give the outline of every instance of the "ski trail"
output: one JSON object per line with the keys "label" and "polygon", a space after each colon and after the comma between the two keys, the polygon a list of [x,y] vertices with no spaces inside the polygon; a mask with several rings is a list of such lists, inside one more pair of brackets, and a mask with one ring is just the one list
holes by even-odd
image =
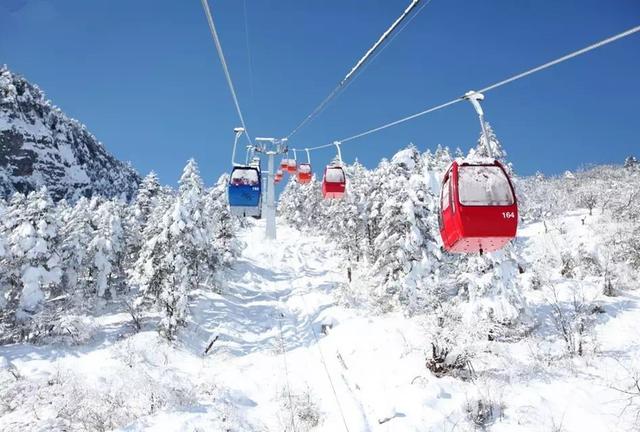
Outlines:
{"label": "ski trail", "polygon": [[[196,336],[205,347],[215,339],[206,356],[208,361],[213,362],[216,380],[231,393],[231,397],[257,429],[265,427],[269,430],[306,430],[298,419],[292,424],[291,405],[308,393],[321,411],[321,424],[313,430],[332,431],[372,431],[367,414],[370,409],[360,400],[360,396],[339,359],[338,350],[330,335],[326,336],[321,332],[322,324],[331,324],[334,320],[330,313],[335,307],[334,291],[344,277],[338,273],[343,268],[329,245],[316,238],[305,235],[289,227],[280,225],[277,242],[264,241],[264,224],[259,222],[243,232],[240,239],[247,244],[233,268],[221,278],[225,283],[217,294],[209,288],[200,290],[192,306]],[[278,412],[278,422],[263,421],[274,417],[272,412]]]}

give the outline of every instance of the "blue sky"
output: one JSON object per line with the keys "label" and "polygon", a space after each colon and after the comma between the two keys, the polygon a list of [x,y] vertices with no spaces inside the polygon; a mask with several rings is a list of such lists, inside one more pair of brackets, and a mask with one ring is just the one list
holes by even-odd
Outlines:
{"label": "blue sky", "polygon": [[[208,185],[229,168],[234,129],[238,122],[199,0],[0,0],[0,62],[40,85],[55,104],[82,122],[120,159],[129,160],[143,174],[155,169],[164,183],[175,184],[187,158],[195,157]],[[296,136],[291,145],[301,147],[324,144],[435,105],[639,24],[640,4],[637,0],[489,0],[434,0],[324,113]],[[350,68],[407,5],[409,0],[211,0],[211,5],[251,135],[256,136],[284,136],[325,97]],[[640,153],[640,36],[638,34],[488,94],[483,107],[517,172],[526,175],[539,171],[551,174],[593,163],[621,162],[627,154]],[[476,141],[480,129],[470,104],[457,105],[346,145],[343,150],[346,161],[356,158],[370,167],[412,141],[422,150],[441,144],[466,150]],[[332,159],[332,150],[311,154],[316,168]],[[245,30],[245,1],[249,45]]]}

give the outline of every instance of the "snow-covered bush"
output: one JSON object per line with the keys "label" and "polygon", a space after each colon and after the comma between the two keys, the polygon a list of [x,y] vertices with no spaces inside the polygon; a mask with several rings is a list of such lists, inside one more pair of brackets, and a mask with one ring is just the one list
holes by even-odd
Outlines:
{"label": "snow-covered bush", "polygon": [[195,404],[197,399],[193,384],[169,368],[163,368],[159,373],[143,363],[131,367],[120,364],[109,365],[109,377],[93,377],[84,375],[67,368],[62,368],[49,377],[41,378],[13,380],[9,385],[0,387],[0,415],[11,418],[7,432],[20,432],[28,430],[106,431],[123,427],[135,420],[162,410],[180,410]]}
{"label": "snow-covered bush", "polygon": [[59,315],[54,319],[47,320],[46,325],[46,332],[40,335],[36,341],[41,344],[83,345],[92,340],[98,331],[98,326],[93,318],[87,316],[63,315]]}
{"label": "snow-covered bush", "polygon": [[447,375],[468,379],[473,376],[473,368],[471,363],[474,353],[471,343],[478,336],[476,331],[471,327],[466,326],[457,310],[449,303],[444,303],[428,315],[426,332],[430,335],[429,347],[426,356],[426,366],[435,376],[440,377]]}

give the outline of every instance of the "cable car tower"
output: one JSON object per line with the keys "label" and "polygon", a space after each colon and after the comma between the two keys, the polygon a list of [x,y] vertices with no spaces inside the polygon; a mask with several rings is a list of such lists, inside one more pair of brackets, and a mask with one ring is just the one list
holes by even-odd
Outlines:
{"label": "cable car tower", "polygon": [[275,156],[281,154],[287,154],[288,150],[286,138],[272,138],[256,137],[254,140],[256,144],[254,152],[263,154],[268,157],[268,171],[266,171],[267,176],[263,176],[266,180],[265,188],[266,192],[266,200],[263,198],[263,213],[266,219],[266,226],[265,237],[272,240],[276,240],[276,214],[275,191]]}

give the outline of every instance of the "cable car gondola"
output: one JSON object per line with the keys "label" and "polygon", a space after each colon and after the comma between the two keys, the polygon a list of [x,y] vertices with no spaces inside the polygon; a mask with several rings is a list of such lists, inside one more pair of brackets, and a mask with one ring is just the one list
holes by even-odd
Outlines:
{"label": "cable car gondola", "polygon": [[346,188],[346,175],[344,170],[342,167],[342,162],[340,149],[338,141],[335,144],[338,151],[337,160],[332,164],[327,166],[324,171],[322,186],[323,199],[339,199],[344,196]]}
{"label": "cable car gondola", "polygon": [[[454,161],[444,176],[441,189],[439,221],[442,240],[446,251],[457,253],[493,252],[502,248],[517,235],[518,211],[515,190],[504,166],[498,161],[490,157],[488,158],[458,159]],[[482,109],[479,103],[484,97],[481,93],[469,92],[465,97],[472,103],[479,117],[483,135],[489,155],[491,151]]]}
{"label": "cable car gondola", "polygon": [[301,163],[298,168],[297,177],[297,181],[302,184],[305,184],[310,182],[312,178],[312,169],[310,164],[306,163]]}
{"label": "cable car gondola", "polygon": [[281,170],[277,170],[276,174],[274,176],[274,181],[276,184],[280,182],[282,180],[283,176],[283,171]]}
{"label": "cable car gondola", "polygon": [[440,231],[445,249],[455,253],[493,252],[502,248],[517,234],[518,212],[514,188],[502,164],[496,160],[481,162],[460,160],[454,162],[445,175],[441,192]]}
{"label": "cable car gondola", "polygon": [[232,171],[229,181],[228,188],[228,199],[231,212],[233,215],[246,217],[247,216],[261,217],[261,174],[259,169],[254,166],[235,166]]}
{"label": "cable car gondola", "polygon": [[342,167],[338,165],[330,165],[325,168],[322,185],[322,190],[323,198],[328,199],[339,199],[344,196],[346,188],[346,178],[345,173]]}
{"label": "cable car gondola", "polygon": [[300,163],[298,167],[297,176],[297,181],[302,184],[309,183],[312,179],[313,174],[312,173],[312,166],[311,166],[309,150],[305,148],[307,155],[307,163]]}

